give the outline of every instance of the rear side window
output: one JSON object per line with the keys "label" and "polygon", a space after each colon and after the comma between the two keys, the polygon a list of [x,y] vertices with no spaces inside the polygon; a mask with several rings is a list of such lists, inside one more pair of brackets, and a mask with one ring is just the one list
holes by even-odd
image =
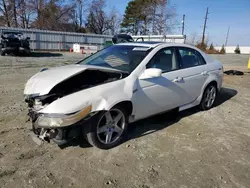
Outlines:
{"label": "rear side window", "polygon": [[180,62],[181,60],[180,64],[181,68],[186,68],[202,65],[206,64],[205,61],[199,52],[193,49],[189,48],[178,48],[178,50],[180,57]]}

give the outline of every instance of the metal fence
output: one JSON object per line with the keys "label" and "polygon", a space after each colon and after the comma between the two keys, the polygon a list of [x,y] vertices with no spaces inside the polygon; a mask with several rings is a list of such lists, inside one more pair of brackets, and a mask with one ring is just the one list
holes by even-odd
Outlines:
{"label": "metal fence", "polygon": [[82,44],[97,45],[99,49],[102,48],[106,41],[111,41],[112,37],[112,36],[105,35],[89,34],[78,33],[68,32],[61,32],[44,30],[32,29],[12,28],[4,27],[0,27],[0,29],[1,33],[5,31],[23,32],[21,33],[23,33],[25,37],[30,37],[30,48],[33,50],[57,50],[59,51],[64,50],[68,50],[73,47],[74,42],[75,43]]}

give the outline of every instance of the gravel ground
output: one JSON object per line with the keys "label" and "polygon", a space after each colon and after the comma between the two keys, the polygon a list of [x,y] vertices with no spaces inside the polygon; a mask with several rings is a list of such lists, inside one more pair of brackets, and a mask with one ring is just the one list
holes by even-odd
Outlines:
{"label": "gravel ground", "polygon": [[245,54],[227,54],[225,55],[212,55],[213,57],[214,58],[220,61],[224,64],[224,69],[227,70],[233,69],[238,70],[245,72],[250,72],[250,70],[247,70],[248,61],[250,57],[250,53],[249,55]]}
{"label": "gravel ground", "polygon": [[[71,63],[80,59],[83,55],[64,53],[65,54],[45,53],[43,54],[35,54],[35,57],[0,57],[0,188],[22,187],[26,188],[37,187],[125,187],[131,188],[178,187],[214,187],[237,188],[250,187],[250,108],[250,74],[246,72],[245,76],[225,76],[223,87],[215,107],[209,111],[201,112],[196,108],[181,112],[175,120],[168,118],[170,114],[159,115],[130,125],[128,138],[125,143],[113,149],[105,151],[91,147],[83,140],[76,141],[63,148],[59,148],[54,144],[45,144],[39,147],[32,142],[28,136],[30,123],[26,123],[26,107],[23,101],[23,93],[24,85],[27,79],[42,68]],[[225,67],[232,66],[246,67],[248,57],[239,55],[214,56],[223,62]]]}

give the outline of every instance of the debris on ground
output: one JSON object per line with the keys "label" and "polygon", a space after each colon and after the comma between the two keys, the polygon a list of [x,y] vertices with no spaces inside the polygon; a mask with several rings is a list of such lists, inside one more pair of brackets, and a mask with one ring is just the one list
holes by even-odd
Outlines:
{"label": "debris on ground", "polygon": [[244,72],[236,70],[227,70],[229,71],[224,71],[224,74],[231,75],[238,75],[236,76],[244,75]]}

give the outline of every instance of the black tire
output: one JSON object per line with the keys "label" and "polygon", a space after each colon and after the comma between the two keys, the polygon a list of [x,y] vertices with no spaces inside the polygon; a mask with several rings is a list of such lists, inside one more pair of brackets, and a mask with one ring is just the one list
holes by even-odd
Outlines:
{"label": "black tire", "polygon": [[[217,88],[215,84],[209,84],[206,88],[203,93],[203,96],[199,106],[201,110],[205,111],[211,109],[213,106],[217,98],[218,92]],[[211,98],[211,102],[211,103],[213,103],[208,105],[207,97],[209,90],[210,92],[213,88],[213,91],[215,91],[215,95],[213,101]]]}
{"label": "black tire", "polygon": [[2,49],[2,44],[0,44],[0,54],[1,56],[5,56],[5,53]]}
{"label": "black tire", "polygon": [[97,114],[93,117],[91,119],[87,125],[84,125],[83,129],[83,133],[85,138],[91,145],[100,149],[105,149],[105,150],[113,148],[121,144],[122,143],[127,132],[128,124],[128,116],[126,112],[122,107],[118,106],[114,107],[109,111],[115,110],[118,110],[123,113],[125,121],[123,131],[119,137],[118,136],[117,140],[112,143],[109,144],[101,142],[98,136],[97,130],[99,123],[105,115],[107,112],[108,111],[103,111]]}

